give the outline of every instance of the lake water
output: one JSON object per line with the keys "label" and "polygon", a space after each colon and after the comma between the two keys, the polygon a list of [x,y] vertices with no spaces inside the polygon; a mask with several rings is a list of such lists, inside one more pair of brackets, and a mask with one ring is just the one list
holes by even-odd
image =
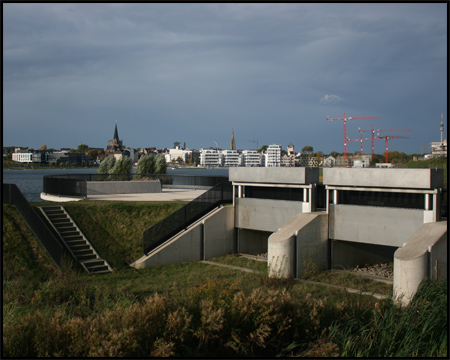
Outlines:
{"label": "lake water", "polygon": [[[3,170],[3,183],[12,183],[17,185],[28,201],[33,202],[44,201],[40,198],[40,194],[43,190],[43,178],[45,175],[68,174],[93,174],[97,172],[98,168],[86,169],[27,169],[7,170]],[[204,169],[200,168],[198,169],[168,169],[166,173],[177,175],[188,175],[211,176],[228,176],[228,168]]]}

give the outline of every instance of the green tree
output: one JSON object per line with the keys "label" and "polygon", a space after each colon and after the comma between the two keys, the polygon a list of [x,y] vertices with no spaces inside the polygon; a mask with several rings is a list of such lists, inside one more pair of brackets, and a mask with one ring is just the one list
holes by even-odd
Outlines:
{"label": "green tree", "polygon": [[146,174],[154,174],[156,171],[156,160],[154,155],[150,154],[146,155],[141,156],[138,162],[135,173],[134,178],[135,179],[141,179],[146,178]]}
{"label": "green tree", "polygon": [[88,155],[90,160],[93,161],[95,161],[97,158],[98,152],[97,150],[89,149],[87,152]]}
{"label": "green tree", "polygon": [[127,156],[122,156],[120,159],[115,162],[114,166],[109,174],[116,175],[111,179],[115,180],[120,181],[128,180],[130,178],[131,172],[132,160]]}
{"label": "green tree", "polygon": [[109,174],[113,168],[115,164],[116,160],[114,156],[108,156],[110,157],[106,157],[101,163],[98,170],[97,174]]}
{"label": "green tree", "polygon": [[167,172],[167,165],[166,163],[164,154],[160,154],[156,156],[156,161],[155,168],[156,166],[155,172],[158,174],[166,174]]}
{"label": "green tree", "polygon": [[266,152],[268,147],[268,145],[264,145],[257,151],[260,153]]}
{"label": "green tree", "polygon": [[309,155],[309,154],[313,152],[313,147],[311,146],[304,146],[302,149],[302,153],[305,153]]}

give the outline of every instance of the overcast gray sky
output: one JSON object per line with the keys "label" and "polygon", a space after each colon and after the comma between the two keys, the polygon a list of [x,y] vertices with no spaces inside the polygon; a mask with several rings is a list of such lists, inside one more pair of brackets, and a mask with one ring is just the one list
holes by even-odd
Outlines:
{"label": "overcast gray sky", "polygon": [[[229,148],[233,128],[238,149],[248,149],[266,144],[280,144],[284,150],[291,141],[298,152],[308,144],[325,153],[333,151],[343,152],[343,121],[327,121],[326,117],[361,116],[382,116],[375,120],[348,120],[347,134],[350,139],[359,138],[358,127],[367,131],[373,124],[380,129],[412,129],[410,133],[379,133],[411,137],[389,141],[389,150],[420,154],[420,146],[440,139],[440,121],[442,112],[447,135],[447,4],[382,3],[372,4],[114,4],[34,4],[8,3],[3,5],[3,146],[26,146],[38,148],[45,144],[50,148],[75,147],[81,142],[92,147],[105,147],[113,135],[116,120],[120,137],[128,147],[172,147],[175,141],[185,142],[188,148],[212,147]],[[348,153],[359,151],[359,142],[348,142]],[[384,153],[384,141],[376,141],[375,153]],[[363,151],[370,153],[370,141],[365,141]]]}

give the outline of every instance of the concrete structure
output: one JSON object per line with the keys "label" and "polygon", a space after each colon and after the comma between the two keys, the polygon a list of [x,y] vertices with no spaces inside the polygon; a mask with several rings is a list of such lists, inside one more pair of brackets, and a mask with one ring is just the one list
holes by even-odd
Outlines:
{"label": "concrete structure", "polygon": [[87,195],[123,194],[146,193],[162,193],[160,180],[149,180],[147,181],[89,181],[86,183],[87,189]]}
{"label": "concrete structure", "polygon": [[[270,277],[301,277],[313,268],[318,271],[337,267],[343,268],[394,261],[394,283],[395,297],[407,303],[417,290],[417,286],[424,277],[440,280],[447,277],[447,222],[440,221],[440,204],[443,175],[443,170],[422,169],[323,168],[323,185],[319,185],[319,169],[302,167],[270,168],[255,168],[239,167],[229,169],[229,178],[233,187],[233,206],[218,208],[132,265],[139,268],[183,261],[197,261],[234,252],[255,255],[267,252]],[[318,211],[315,200],[321,197],[326,198],[324,211]]]}
{"label": "concrete structure", "polygon": [[[405,243],[417,241],[422,246],[427,243],[426,237],[419,235],[425,224],[440,222],[440,202],[443,183],[443,171],[428,169],[381,169],[335,168],[333,169],[323,169],[323,182],[326,188],[327,210],[329,217],[329,238],[331,242],[331,267],[349,267],[361,264],[392,261],[394,253],[400,255],[406,251],[398,251]],[[417,288],[409,284],[411,279],[424,275],[431,276],[430,270],[422,259],[414,264],[422,267],[397,278],[396,287],[406,295],[405,301],[413,295]],[[431,242],[444,241],[434,238]],[[401,268],[401,264],[396,266],[394,258],[394,267]],[[411,281],[416,285],[419,280]]]}
{"label": "concrete structure", "polygon": [[280,145],[272,144],[274,145],[269,145],[267,148],[265,162],[265,166],[268,167],[280,167],[281,163],[281,147]]}
{"label": "concrete structure", "polygon": [[233,185],[235,212],[235,224],[238,240],[238,251],[254,255],[268,251],[268,240],[270,235],[279,229],[298,214],[311,212],[315,210],[315,185],[319,179],[319,168],[301,168],[233,168],[229,170],[229,178]]}
{"label": "concrete structure", "polygon": [[130,265],[138,269],[148,267],[181,262],[200,261],[236,252],[234,233],[234,208],[231,206],[225,206],[214,210],[198,221],[165,243],[161,245],[146,255],[134,262]]}

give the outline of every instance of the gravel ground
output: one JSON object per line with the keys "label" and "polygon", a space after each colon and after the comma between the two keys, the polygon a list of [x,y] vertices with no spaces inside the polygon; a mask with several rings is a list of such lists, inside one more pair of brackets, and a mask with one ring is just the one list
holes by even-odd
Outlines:
{"label": "gravel ground", "polygon": [[366,264],[365,267],[361,267],[357,266],[351,271],[353,272],[364,275],[368,275],[385,278],[388,279],[393,279],[393,272],[391,268],[388,263],[384,263],[386,264],[377,264],[370,266]]}
{"label": "gravel ground", "polygon": [[[357,266],[350,271],[363,275],[367,275],[384,278],[391,280],[393,280],[393,276],[392,265],[390,266],[388,262],[384,264],[366,265],[363,267]],[[267,253],[262,253],[257,255],[258,258],[267,258]]]}

